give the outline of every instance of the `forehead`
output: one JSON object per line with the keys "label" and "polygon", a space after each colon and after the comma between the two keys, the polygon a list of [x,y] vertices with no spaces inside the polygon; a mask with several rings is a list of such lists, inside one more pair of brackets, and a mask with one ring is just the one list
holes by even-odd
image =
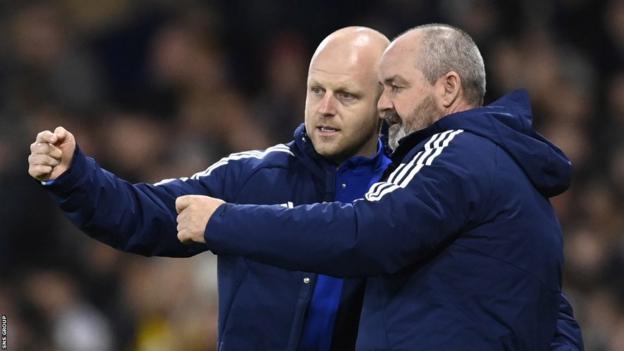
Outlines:
{"label": "forehead", "polygon": [[308,75],[308,84],[321,84],[325,86],[346,87],[354,88],[363,84],[364,82],[362,75],[355,72],[333,71],[327,70],[310,68]]}
{"label": "forehead", "polygon": [[408,62],[410,62],[414,59],[415,55],[415,50],[408,48],[403,45],[392,45],[385,51],[380,60],[380,68],[384,68],[386,69],[398,65],[404,65]]}
{"label": "forehead", "polygon": [[308,83],[317,83],[329,86],[338,86],[347,88],[358,89],[364,88],[367,85],[372,85],[376,84],[376,73],[374,67],[369,67],[360,62],[338,58],[334,60],[316,60],[311,63],[308,73]]}
{"label": "forehead", "polygon": [[416,74],[418,70],[414,61],[417,59],[416,54],[417,56],[416,50],[403,46],[391,46],[384,53],[380,61],[378,71],[378,78],[381,82],[394,76],[410,76]]}

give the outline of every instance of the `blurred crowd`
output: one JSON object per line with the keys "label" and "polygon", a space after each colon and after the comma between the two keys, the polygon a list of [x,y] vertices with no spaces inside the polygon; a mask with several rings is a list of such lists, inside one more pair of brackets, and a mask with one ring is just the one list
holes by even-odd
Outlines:
{"label": "blurred crowd", "polygon": [[0,197],[0,313],[8,318],[8,341],[10,350],[106,351],[213,350],[216,345],[216,258],[209,252],[189,259],[147,258],[118,252],[90,239],[70,225],[39,185],[27,175],[28,148],[38,131],[62,125],[75,134],[81,148],[108,169],[129,180],[149,182],[194,174],[230,152],[261,148],[290,140],[294,128],[302,121],[307,63],[317,43],[338,27],[357,24],[373,27],[392,37],[417,24],[443,21],[468,31],[482,49],[488,76],[487,103],[515,88],[527,88],[532,98],[536,129],[560,146],[573,161],[575,172],[571,190],[553,200],[565,232],[564,287],[572,302],[589,351],[624,351],[624,87],[624,0],[559,0],[501,1],[487,0],[283,1],[116,0],[98,1],[0,1]]}

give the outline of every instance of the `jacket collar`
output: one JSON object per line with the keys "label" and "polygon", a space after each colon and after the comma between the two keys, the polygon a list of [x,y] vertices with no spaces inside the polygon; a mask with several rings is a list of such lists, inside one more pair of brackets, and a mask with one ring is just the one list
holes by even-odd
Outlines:
{"label": "jacket collar", "polygon": [[336,167],[316,152],[311,141],[306,133],[304,124],[302,124],[294,131],[294,139],[292,143],[294,147],[293,150],[299,159],[306,167],[310,171],[316,176],[322,179],[324,178],[327,171]]}
{"label": "jacket collar", "polygon": [[[304,162],[312,162],[314,168],[319,168],[324,169],[328,167],[336,169],[337,165],[317,153],[310,139],[307,135],[304,124],[302,124],[294,131],[294,143],[297,149],[301,151],[300,156],[307,160]],[[352,157],[345,161],[340,167],[358,168],[357,167],[370,165],[375,169],[385,166],[384,162],[386,155],[384,146],[381,140],[379,140],[377,146],[377,152],[373,157],[357,156]]]}
{"label": "jacket collar", "polygon": [[377,170],[382,167],[387,167],[387,157],[385,153],[385,149],[382,144],[381,140],[378,140],[376,154],[372,157],[360,156],[356,156],[352,157],[341,164],[339,168],[347,168],[355,170],[356,172],[361,169],[365,169],[367,168]]}
{"label": "jacket collar", "polygon": [[397,147],[391,155],[392,163],[400,163],[411,150],[417,145],[424,140],[438,132],[439,132],[439,127],[435,124],[427,128],[417,131],[413,132],[399,140]]}

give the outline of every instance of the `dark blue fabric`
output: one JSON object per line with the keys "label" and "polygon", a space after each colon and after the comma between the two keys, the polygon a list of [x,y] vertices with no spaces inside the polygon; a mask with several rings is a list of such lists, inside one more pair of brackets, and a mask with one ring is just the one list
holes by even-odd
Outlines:
{"label": "dark blue fabric", "polygon": [[[339,305],[344,279],[318,274],[312,298],[308,307],[299,348],[300,351],[331,351],[334,323]],[[390,162],[389,158],[385,156],[381,143],[379,143],[376,156],[372,158],[357,156],[346,161],[337,169],[335,185],[336,192],[334,201],[350,202],[363,197],[372,184],[378,181],[381,176],[380,171],[386,169]]]}
{"label": "dark blue fabric", "polygon": [[[303,125],[296,130],[294,142],[260,151],[238,153],[222,159],[206,170],[188,178],[174,179],[156,184],[131,184],[103,169],[92,158],[86,157],[77,147],[71,168],[57,179],[46,186],[69,219],[90,236],[120,250],[146,255],[188,257],[207,250],[205,245],[184,245],[177,241],[175,200],[178,196],[192,194],[215,196],[234,203],[301,204],[335,200],[336,167],[319,156],[307,138]],[[238,256],[218,256],[219,302],[218,349],[222,351],[255,350],[296,350],[300,340],[304,318],[315,284],[317,274],[282,269]],[[354,347],[363,285],[360,279],[343,279],[343,287],[338,310],[341,322],[334,325],[333,349],[347,350]],[[388,161],[382,157],[376,159],[372,173],[379,179]],[[356,175],[358,167],[369,167],[364,173],[370,175],[371,164],[356,164],[349,168]],[[343,310],[342,306],[348,306],[348,311]]]}
{"label": "dark blue fabric", "polygon": [[[278,258],[263,255],[264,263],[247,258],[272,245],[283,254],[293,254],[304,245],[302,261],[315,257],[323,261],[333,256],[354,255],[343,265],[341,261],[311,262],[306,263],[325,273],[352,275],[369,274],[380,266],[398,272],[391,277],[368,278],[368,282],[360,333],[361,343],[368,336],[383,343],[400,345],[402,333],[419,332],[423,346],[394,348],[412,350],[427,349],[426,341],[442,329],[451,337],[457,332],[457,317],[461,322],[471,319],[475,329],[481,330],[489,325],[476,317],[475,306],[460,307],[462,302],[445,299],[445,292],[433,288],[457,277],[457,288],[467,285],[466,296],[474,289],[480,288],[487,292],[490,288],[479,280],[468,282],[472,275],[483,277],[491,267],[505,266],[487,258],[465,260],[467,252],[455,247],[442,251],[439,259],[424,265],[406,265],[402,251],[395,257],[384,254],[391,244],[410,251],[414,232],[424,225],[401,204],[395,204],[382,211],[359,212],[349,220],[356,230],[336,230],[336,226],[348,227],[342,218],[332,225],[332,211],[322,210],[320,221],[307,226],[301,235],[312,234],[313,245],[306,247],[304,241],[267,235],[264,226],[258,221],[236,233],[225,233],[244,247],[236,248],[233,243],[224,243],[220,251],[235,253],[218,256],[219,296],[218,350],[297,350],[305,313],[312,295],[316,274],[297,270],[288,270],[265,264],[272,260],[291,268],[299,265],[292,257]],[[241,204],[307,204],[335,200],[336,168],[322,159],[314,150],[301,125],[285,152],[283,147],[258,153],[233,154],[189,179],[177,179],[159,184],[131,184],[99,167],[96,162],[77,149],[71,168],[47,188],[70,220],[92,237],[121,250],[147,255],[186,257],[208,250],[205,245],[182,245],[176,238],[175,197],[188,194],[204,194]],[[581,345],[580,334],[567,301],[561,299],[557,332],[554,336],[558,347]],[[352,326],[335,324],[333,337],[334,350],[354,349],[356,329]],[[345,279],[338,316],[344,316],[342,306],[350,305],[362,295],[357,293],[361,280]],[[410,219],[409,224],[380,230],[363,219],[390,217],[387,212]],[[455,158],[465,158],[476,165],[492,157],[480,147],[467,147],[462,154],[453,153]],[[459,308],[447,318],[429,316],[433,310],[446,311],[451,305]],[[435,190],[431,185],[445,180],[434,172],[424,189]],[[507,214],[497,201],[491,201],[491,209],[503,216]],[[379,241],[362,246],[372,233],[379,235]],[[362,239],[346,244],[334,240],[347,237]],[[422,311],[422,328],[411,319]],[[510,298],[517,298],[521,292],[509,286]],[[422,296],[412,305],[402,306],[400,302],[414,299]],[[541,270],[537,264],[542,262],[536,249],[536,275]],[[482,242],[493,241],[501,238],[484,236]],[[477,241],[479,231],[472,231],[470,238]],[[359,312],[351,313],[352,321],[358,321]],[[464,349],[481,349],[466,342]],[[446,234],[443,223],[434,228]],[[506,289],[502,281],[493,291]],[[223,207],[217,211],[216,219],[226,211]],[[462,144],[476,145],[474,141],[462,140]],[[312,211],[321,210],[319,206],[309,206]],[[392,349],[388,347],[376,348],[370,343],[370,349]],[[506,254],[490,250],[503,258]],[[237,225],[248,223],[244,217]],[[492,180],[492,186],[503,186]],[[262,213],[254,211],[253,219]],[[457,265],[448,259],[456,257]],[[387,321],[378,325],[384,315]],[[516,193],[508,184],[511,195]],[[518,250],[528,249],[518,244]]]}
{"label": "dark blue fabric", "polygon": [[309,304],[298,351],[326,351],[331,350],[334,323],[337,312],[343,285],[343,279],[320,274],[318,274],[317,279],[312,298]]}
{"label": "dark blue fabric", "polygon": [[[532,130],[528,94],[519,90],[490,105],[447,116],[426,129],[404,138],[393,158],[395,162],[386,180],[374,185],[362,200],[349,204],[339,202],[298,206],[292,209],[270,206],[225,204],[217,209],[207,226],[205,236],[208,247],[218,254],[244,256],[290,269],[299,269],[336,276],[368,276],[357,342],[357,350],[549,350],[557,347],[555,340],[566,340],[565,335],[575,334],[577,345],[582,345],[579,327],[571,323],[568,330],[557,329],[566,321],[569,310],[561,291],[561,272],[563,261],[561,228],[548,198],[565,190],[570,183],[571,164],[562,152]],[[570,349],[582,349],[571,343]]]}
{"label": "dark blue fabric", "polygon": [[559,313],[557,323],[557,330],[554,338],[551,344],[551,349],[555,351],[581,351],[584,349],[583,340],[580,327],[576,320],[575,320],[572,307],[566,296],[562,293],[560,302]]}

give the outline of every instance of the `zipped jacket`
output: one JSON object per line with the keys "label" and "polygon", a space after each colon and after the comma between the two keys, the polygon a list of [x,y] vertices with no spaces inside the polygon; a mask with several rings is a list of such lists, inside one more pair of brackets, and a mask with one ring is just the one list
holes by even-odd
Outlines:
{"label": "zipped jacket", "polygon": [[[291,210],[277,206],[223,204],[217,209],[207,225],[205,236],[208,247],[219,255],[243,256],[273,265],[343,277],[367,277],[366,287],[356,350],[517,350],[582,349],[580,331],[575,322],[557,332],[558,312],[565,303],[561,293],[561,273],[563,260],[561,227],[548,199],[565,191],[570,183],[571,163],[560,150],[533,130],[528,93],[516,91],[487,106],[446,116],[427,128],[405,137],[392,157],[393,164],[384,180],[372,186],[364,199],[350,203],[329,203],[297,206]],[[573,334],[577,337],[568,345],[561,345],[552,338]]]}
{"label": "zipped jacket", "polygon": [[[302,124],[295,133],[295,139],[287,144],[280,144],[261,151],[251,151],[231,154],[206,169],[188,178],[170,179],[154,184],[132,184],[101,168],[94,159],[86,156],[77,147],[70,169],[46,186],[69,219],[90,236],[117,249],[148,256],[188,257],[207,250],[205,245],[184,245],[177,240],[175,200],[178,196],[192,194],[219,197],[231,202],[274,204],[287,207],[296,204],[334,201],[337,166],[320,157],[313,148]],[[259,350],[296,350],[299,343],[306,311],[315,286],[317,274],[288,270],[268,265],[239,256],[221,255],[218,259],[219,325],[218,335],[219,351]],[[345,279],[335,323],[332,341],[332,350],[354,349],[364,287],[363,279]],[[364,163],[356,158],[346,161],[341,170],[357,176],[362,173],[362,167],[369,167],[364,174],[374,174],[371,184],[379,179],[390,162],[380,147],[373,161]]]}

